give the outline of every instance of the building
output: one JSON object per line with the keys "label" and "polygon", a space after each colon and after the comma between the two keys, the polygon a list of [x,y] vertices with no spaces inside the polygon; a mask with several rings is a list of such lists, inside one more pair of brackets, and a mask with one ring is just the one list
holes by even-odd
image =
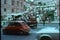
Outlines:
{"label": "building", "polygon": [[[1,15],[2,19],[0,20],[5,21],[9,21],[13,19],[12,16],[17,14],[18,15],[23,14],[21,13],[24,12],[28,14],[26,15],[24,16],[29,16],[27,15],[32,13],[29,12],[32,11],[33,11],[34,14],[38,14],[35,16],[38,16],[37,21],[41,23],[42,19],[41,21],[41,18],[43,14],[44,13],[42,13],[44,9],[46,12],[47,9],[51,10],[55,10],[53,9],[57,10],[55,11],[54,16],[55,20],[54,18],[55,22],[59,21],[59,17],[58,14],[59,16],[58,10],[59,12],[58,8],[59,9],[58,5],[58,1],[54,0],[47,1],[45,0],[44,1],[40,0],[1,0]],[[46,5],[39,5],[39,2],[42,2],[42,4],[46,3]],[[48,6],[55,6],[55,7],[46,7]],[[39,10],[41,10],[39,15],[38,9]],[[41,9],[44,8],[43,10]],[[54,8],[56,7],[56,9]],[[20,13],[21,14],[19,14],[19,13]],[[28,17],[26,17],[26,18],[27,18]]]}
{"label": "building", "polygon": [[9,15],[13,13],[14,14],[15,13],[19,13],[24,11],[24,1],[26,0],[1,0],[1,13],[2,17],[4,15],[10,14]]}
{"label": "building", "polygon": [[25,0],[1,0],[1,18],[2,16],[1,20],[4,21],[8,21],[12,19],[11,13],[12,14],[17,14],[25,11],[24,6],[24,4]]}

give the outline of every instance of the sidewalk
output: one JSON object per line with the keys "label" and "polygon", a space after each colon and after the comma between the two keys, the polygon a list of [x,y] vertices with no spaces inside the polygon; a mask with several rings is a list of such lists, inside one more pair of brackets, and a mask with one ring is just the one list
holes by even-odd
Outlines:
{"label": "sidewalk", "polygon": [[[57,21],[51,21],[50,23],[59,23],[59,20],[55,20]],[[48,24],[49,22],[47,21],[44,22]],[[38,22],[42,24],[44,23],[42,22]]]}
{"label": "sidewalk", "polygon": [[53,21],[50,23],[59,23],[59,19],[58,21]]}

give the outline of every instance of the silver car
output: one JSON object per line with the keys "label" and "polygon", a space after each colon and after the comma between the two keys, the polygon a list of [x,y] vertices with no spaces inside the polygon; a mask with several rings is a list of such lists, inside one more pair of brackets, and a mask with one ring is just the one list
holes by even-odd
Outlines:
{"label": "silver car", "polygon": [[59,40],[59,29],[58,29],[54,27],[47,27],[37,32],[38,33],[37,37],[37,40]]}

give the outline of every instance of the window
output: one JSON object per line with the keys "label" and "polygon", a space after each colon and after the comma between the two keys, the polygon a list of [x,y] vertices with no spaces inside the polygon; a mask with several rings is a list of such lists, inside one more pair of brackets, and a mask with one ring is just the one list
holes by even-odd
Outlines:
{"label": "window", "polygon": [[26,23],[24,22],[21,23],[24,25],[26,25]]}
{"label": "window", "polygon": [[4,4],[6,4],[6,0],[4,0]]}
{"label": "window", "polygon": [[8,26],[14,26],[19,27],[17,26],[22,26],[20,23],[16,22],[10,22]]}
{"label": "window", "polygon": [[14,0],[12,0],[12,5],[14,5]]}
{"label": "window", "polygon": [[12,9],[12,14],[14,11],[14,9]]}
{"label": "window", "polygon": [[4,8],[4,12],[6,12],[6,8]]}
{"label": "window", "polygon": [[22,8],[22,4],[23,4],[21,1],[21,6]]}
{"label": "window", "polygon": [[17,6],[19,6],[19,1],[17,1]]}

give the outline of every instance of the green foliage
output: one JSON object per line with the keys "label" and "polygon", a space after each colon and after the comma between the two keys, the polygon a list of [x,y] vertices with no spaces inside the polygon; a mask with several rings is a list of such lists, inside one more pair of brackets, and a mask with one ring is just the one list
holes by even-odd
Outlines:
{"label": "green foliage", "polygon": [[45,25],[45,21],[47,20],[48,17],[50,20],[50,21],[54,21],[54,11],[49,11],[48,9],[47,13],[43,14],[42,18],[43,24],[44,25]]}
{"label": "green foliage", "polygon": [[48,19],[49,17],[52,22],[54,19],[54,11],[49,11],[48,14]]}
{"label": "green foliage", "polygon": [[46,5],[46,3],[43,4]]}

